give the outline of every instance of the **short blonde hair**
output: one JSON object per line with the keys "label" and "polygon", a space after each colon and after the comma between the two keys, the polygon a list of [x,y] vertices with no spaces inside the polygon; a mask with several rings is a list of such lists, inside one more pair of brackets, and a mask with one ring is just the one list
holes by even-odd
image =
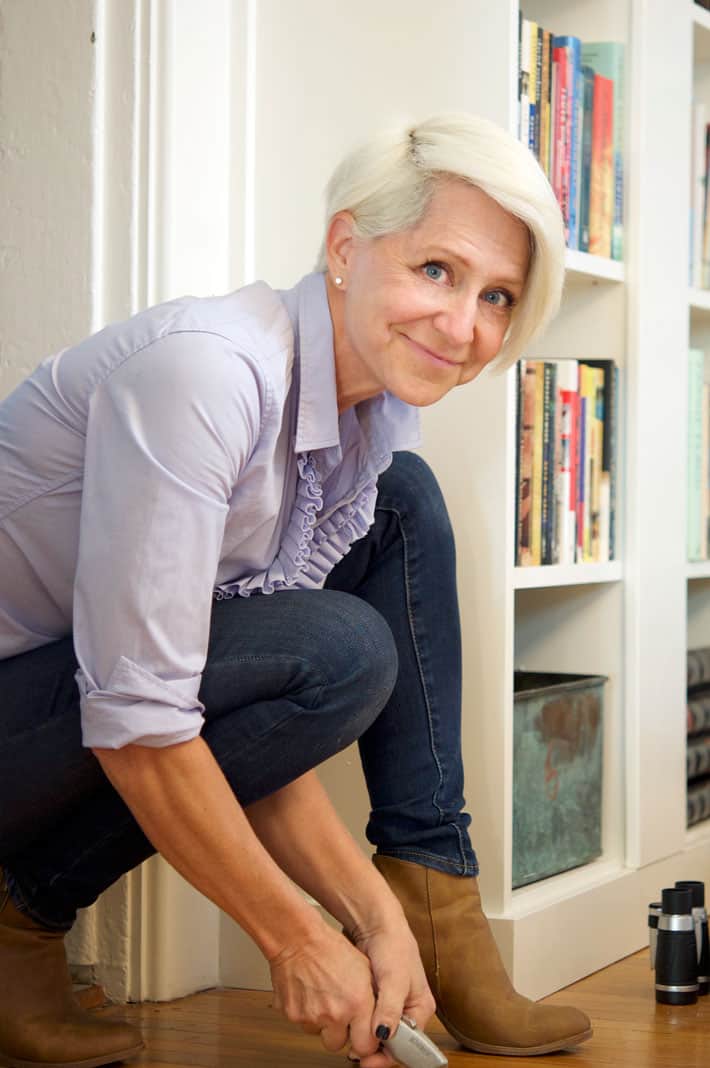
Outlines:
{"label": "short blonde hair", "polygon": [[[501,370],[511,365],[521,356],[533,338],[539,335],[558,311],[565,272],[565,239],[561,210],[545,174],[529,149],[505,130],[484,118],[463,113],[435,116],[421,123],[386,130],[348,154],[337,167],[326,188],[326,223],[338,212],[346,209],[354,216],[356,233],[362,237],[376,237],[410,228],[422,218],[439,178],[454,177],[473,184],[525,224],[530,235],[531,255],[527,280],[494,366]],[[315,269],[327,270],[325,239]]]}

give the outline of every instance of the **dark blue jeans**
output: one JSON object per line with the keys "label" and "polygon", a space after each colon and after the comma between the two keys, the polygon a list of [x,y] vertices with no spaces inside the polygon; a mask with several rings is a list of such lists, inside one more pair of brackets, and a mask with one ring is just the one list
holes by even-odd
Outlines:
{"label": "dark blue jeans", "polygon": [[[468,837],[469,816],[465,814],[460,743],[461,665],[453,535],[439,487],[425,462],[412,453],[397,453],[391,467],[379,479],[375,524],[330,574],[324,591],[285,591],[214,603],[207,660],[200,689],[206,720],[202,734],[243,807],[279,789],[358,739],[372,809],[366,834],[378,851],[452,873],[477,875],[477,861]],[[105,776],[92,752],[82,747],[72,639],[68,638],[0,662],[0,856],[15,903],[38,921],[56,929],[69,929],[79,908],[92,904],[104,889],[155,851]]]}

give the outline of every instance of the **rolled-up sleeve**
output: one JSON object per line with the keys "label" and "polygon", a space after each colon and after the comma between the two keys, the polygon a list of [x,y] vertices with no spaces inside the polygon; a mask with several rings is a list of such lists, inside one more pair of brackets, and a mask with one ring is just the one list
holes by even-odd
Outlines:
{"label": "rolled-up sleeve", "polygon": [[118,748],[130,743],[159,747],[189,740],[201,733],[204,707],[197,697],[207,652],[213,591],[231,493],[258,437],[265,392],[253,368],[219,336],[199,331],[167,335],[129,358],[94,390],[89,406],[78,560],[74,599],[74,638],[84,746]]}

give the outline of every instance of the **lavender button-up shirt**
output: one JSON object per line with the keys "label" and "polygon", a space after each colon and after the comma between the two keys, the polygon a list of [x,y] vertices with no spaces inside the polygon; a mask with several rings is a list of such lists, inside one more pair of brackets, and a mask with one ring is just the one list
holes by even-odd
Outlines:
{"label": "lavender button-up shirt", "polygon": [[377,475],[389,465],[393,450],[414,447],[419,443],[418,411],[385,392],[338,415],[332,331],[323,275],[313,273],[289,291],[275,292],[261,281],[224,296],[180,299],[153,307],[47,359],[0,404],[0,660],[74,633],[84,745],[117,748],[132,742],[156,747],[187,740],[200,733],[204,707],[197,698],[208,644],[212,599],[322,586],[328,573],[373,522]]}

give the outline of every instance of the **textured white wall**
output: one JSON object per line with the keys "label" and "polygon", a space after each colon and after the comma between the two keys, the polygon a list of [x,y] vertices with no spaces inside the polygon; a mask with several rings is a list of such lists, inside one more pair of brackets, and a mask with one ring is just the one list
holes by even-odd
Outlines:
{"label": "textured white wall", "polygon": [[91,315],[92,100],[94,89],[91,0],[0,0],[0,396],[4,396],[46,355],[88,333]]}

